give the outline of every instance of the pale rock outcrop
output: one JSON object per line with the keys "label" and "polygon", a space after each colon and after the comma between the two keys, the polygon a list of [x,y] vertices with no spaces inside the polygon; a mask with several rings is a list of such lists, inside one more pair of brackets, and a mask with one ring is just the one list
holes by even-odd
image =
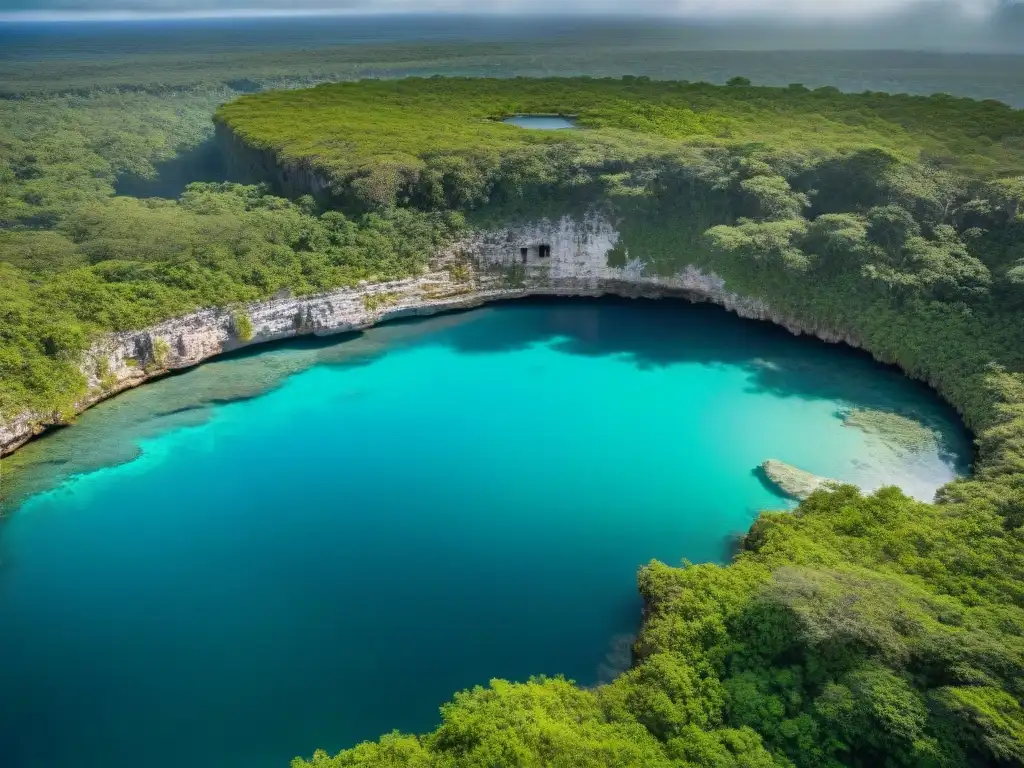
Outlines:
{"label": "pale rock outcrop", "polygon": [[833,489],[841,485],[839,481],[815,475],[799,468],[775,459],[769,459],[760,464],[760,469],[772,484],[785,495],[797,500],[804,500],[813,493],[822,489]]}

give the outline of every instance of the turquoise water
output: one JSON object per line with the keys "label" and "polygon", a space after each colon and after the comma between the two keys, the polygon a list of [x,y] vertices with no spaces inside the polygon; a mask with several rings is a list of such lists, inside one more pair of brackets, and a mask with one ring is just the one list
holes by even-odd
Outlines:
{"label": "turquoise water", "polygon": [[[278,766],[319,746],[333,751],[391,729],[428,730],[452,691],[498,678],[561,673],[590,686],[628,665],[628,643],[640,620],[635,571],[648,560],[722,561],[760,509],[786,506],[752,471],[768,457],[869,486],[895,482],[924,497],[964,468],[970,445],[951,412],[921,387],[855,353],[736,318],[714,308],[667,302],[574,301],[512,304],[381,328],[339,341],[298,343],[222,360],[121,396],[85,414],[77,425],[32,444],[4,465],[10,515],[0,532],[0,762],[6,768],[240,766]],[[841,411],[852,406],[889,409],[921,420],[935,429],[935,446],[915,452],[843,425]]]}
{"label": "turquoise water", "polygon": [[502,122],[507,124],[514,125],[524,128],[539,130],[556,130],[571,129],[576,127],[575,121],[558,116],[543,116],[517,115],[506,118]]}

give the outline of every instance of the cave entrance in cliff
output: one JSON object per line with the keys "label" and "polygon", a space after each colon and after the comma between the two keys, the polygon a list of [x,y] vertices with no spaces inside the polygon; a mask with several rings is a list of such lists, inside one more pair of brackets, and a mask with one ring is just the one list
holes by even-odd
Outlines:
{"label": "cave entrance in cliff", "polygon": [[528,247],[521,247],[520,250],[521,260],[523,264],[527,263],[528,257]]}
{"label": "cave entrance in cliff", "polygon": [[542,244],[538,246],[540,258],[546,258],[550,257],[551,246],[548,244]]}

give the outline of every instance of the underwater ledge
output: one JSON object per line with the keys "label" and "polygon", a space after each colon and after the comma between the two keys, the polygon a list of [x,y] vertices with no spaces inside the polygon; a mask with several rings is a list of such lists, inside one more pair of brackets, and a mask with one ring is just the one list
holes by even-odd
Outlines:
{"label": "underwater ledge", "polygon": [[[716,305],[743,318],[773,323],[796,335],[808,335],[828,343],[839,343],[868,352],[879,362],[897,366],[907,377],[925,382],[952,406],[971,429],[962,408],[950,400],[934,382],[906,371],[897,361],[880,357],[846,331],[812,324],[775,311],[763,301],[729,291],[720,276],[688,265],[672,276],[647,275],[638,259],[629,261],[622,267],[608,267],[607,254],[619,239],[613,224],[599,215],[577,219],[567,216],[553,222],[546,220],[508,228],[476,232],[440,252],[423,275],[395,281],[370,283],[304,296],[282,295],[240,306],[201,309],[139,330],[107,334],[95,342],[84,355],[80,368],[88,383],[89,394],[74,405],[77,414],[117,394],[173,372],[187,369],[229,352],[264,343],[312,335],[325,336],[363,330],[390,320],[468,309],[499,301],[544,296],[570,297],[675,298]],[[58,414],[25,412],[0,424],[0,457],[6,456],[47,431],[74,423]],[[548,251],[538,252],[538,243],[543,243]]]}

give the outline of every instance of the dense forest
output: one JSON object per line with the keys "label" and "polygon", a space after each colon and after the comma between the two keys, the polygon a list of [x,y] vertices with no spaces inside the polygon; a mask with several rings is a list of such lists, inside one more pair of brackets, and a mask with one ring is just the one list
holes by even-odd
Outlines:
{"label": "dense forest", "polygon": [[0,381],[0,414],[9,416],[27,409],[44,414],[67,413],[84,393],[85,380],[78,368],[79,357],[97,332],[138,327],[200,307],[265,298],[283,288],[302,294],[371,279],[405,276],[423,268],[432,252],[463,227],[460,213],[395,209],[357,215],[319,211],[311,200],[290,201],[270,195],[265,187],[218,182],[192,183],[177,198],[114,196],[119,178],[151,179],[186,146],[204,157],[203,142],[210,139],[213,106],[232,95],[223,85],[162,94],[111,91],[0,101]]}
{"label": "dense forest", "polygon": [[[689,263],[713,270],[735,291],[764,299],[783,317],[850,336],[878,356],[929,382],[959,408],[979,439],[976,473],[943,489],[939,504],[917,503],[892,488],[865,497],[852,488],[816,493],[792,513],[763,514],[730,565],[646,566],[639,576],[647,611],[632,669],[608,685],[585,691],[562,679],[501,682],[455,695],[437,731],[423,736],[392,734],[333,756],[316,753],[312,766],[963,766],[1024,764],[1024,315],[1024,114],[997,103],[952,98],[841,94],[833,89],[756,88],[740,77],[727,86],[623,80],[431,80],[345,85],[245,97],[220,110],[219,121],[251,144],[322,172],[332,183],[327,199],[221,179],[191,184],[173,199],[115,196],[119,179],[155,177],[160,166],[209,139],[211,110],[239,92],[223,84],[179,89],[50,94],[0,102],[0,412],[68,410],[84,384],[76,360],[96,332],[145,324],[191,308],[414,273],[440,245],[480,222],[573,207],[596,209],[617,220],[622,237],[612,262],[638,259],[653,273],[670,274]],[[540,136],[494,121],[518,111],[575,114],[583,130]],[[228,149],[236,164],[245,165],[246,149],[234,142]]]}
{"label": "dense forest", "polygon": [[[253,147],[272,149],[282,163],[308,163],[340,187],[365,185],[365,176],[394,176],[395,189],[377,202],[426,202],[422,182],[443,173],[459,176],[458,198],[436,203],[472,205],[482,202],[487,188],[506,179],[515,170],[499,167],[519,160],[540,144],[578,154],[577,165],[631,165],[644,158],[678,154],[682,146],[761,144],[799,157],[864,147],[882,148],[903,161],[922,159],[932,165],[990,176],[1013,176],[1024,172],[1024,114],[1001,103],[937,95],[925,97],[879,93],[844,94],[831,86],[812,90],[798,83],[782,88],[753,87],[747,78],[733,77],[726,88],[706,83],[668,82],[628,76],[614,79],[574,78],[496,79],[416,78],[322,85],[311,89],[273,91],[241,97],[218,110],[218,119]],[[552,114],[572,115],[586,131],[528,132],[498,122],[510,114]],[[469,174],[480,178],[480,186],[471,189]]]}

